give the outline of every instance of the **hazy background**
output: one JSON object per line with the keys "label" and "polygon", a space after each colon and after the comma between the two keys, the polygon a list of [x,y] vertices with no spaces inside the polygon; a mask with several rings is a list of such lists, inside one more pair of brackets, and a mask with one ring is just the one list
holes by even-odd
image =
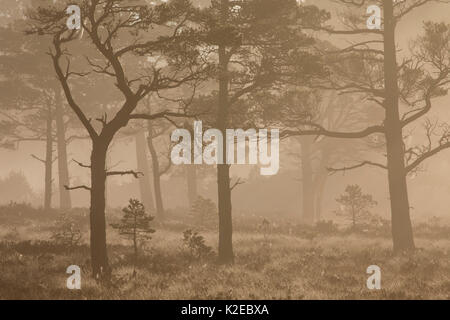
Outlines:
{"label": "hazy background", "polygon": [[[301,214],[301,187],[300,156],[291,153],[292,140],[283,140],[280,146],[280,170],[277,175],[269,177],[259,177],[256,173],[233,194],[233,209],[239,212],[257,212],[261,214],[268,212],[293,216]],[[450,185],[447,180],[450,175],[450,151],[445,151],[427,160],[423,166],[424,171],[408,178],[410,203],[413,208],[411,216],[443,216],[450,217]],[[389,210],[386,172],[380,169],[371,167],[358,169],[344,174],[336,174],[329,177],[323,199],[323,218],[334,216],[332,212],[336,207],[335,199],[344,189],[347,184],[354,183],[360,184],[365,192],[372,193],[379,205],[372,211],[387,217]],[[42,164],[31,157],[30,154],[44,154],[46,144],[22,142],[17,150],[0,149],[0,178],[4,179],[12,172],[22,173],[26,178],[34,194],[34,198],[30,199],[33,204],[40,205],[43,194],[44,168]],[[409,42],[421,32],[423,20],[448,21],[448,8],[443,5],[433,3],[413,12],[401,21],[397,30],[398,47],[404,52],[408,52]],[[179,168],[173,167],[167,174],[162,176],[162,189],[166,208],[185,207],[188,203],[184,171]],[[122,207],[129,197],[140,195],[138,183],[133,177],[114,177],[108,180],[108,205],[112,207]],[[110,151],[110,165],[118,164],[117,168],[136,169],[135,143],[132,138],[116,139]],[[68,147],[68,160],[74,159],[85,163],[89,163],[90,145],[88,140],[72,142]],[[198,181],[199,195],[216,200],[216,181],[215,174],[212,170]],[[435,108],[430,114],[431,118],[437,117],[443,121],[450,121],[450,96],[435,99]],[[73,162],[69,162],[69,166],[71,182],[88,182],[89,171],[81,168]],[[73,206],[88,206],[88,192],[74,190],[72,194]],[[233,165],[232,175],[248,178],[252,171],[257,170],[251,166],[243,166]],[[10,196],[0,194],[0,203],[6,203],[18,199],[23,190],[10,190]],[[54,205],[58,205],[57,182],[57,165],[55,161],[54,177],[55,181],[53,200]],[[8,15],[1,15],[0,21],[8,23]],[[414,141],[421,139],[420,130],[417,131]],[[324,1],[314,1],[319,7]],[[210,1],[197,1],[204,5]]]}

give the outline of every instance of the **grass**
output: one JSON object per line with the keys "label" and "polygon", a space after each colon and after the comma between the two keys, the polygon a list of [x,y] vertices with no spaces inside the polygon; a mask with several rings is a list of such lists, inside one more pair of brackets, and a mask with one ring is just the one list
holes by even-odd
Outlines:
{"label": "grass", "polygon": [[[450,299],[450,238],[416,238],[417,251],[395,257],[391,250],[391,240],[387,237],[375,237],[362,234],[344,233],[318,234],[313,237],[280,232],[268,234],[262,234],[256,231],[236,231],[234,235],[235,264],[231,266],[220,266],[215,263],[215,257],[194,260],[183,246],[181,228],[159,227],[146,248],[142,249],[137,268],[137,274],[134,279],[130,243],[118,237],[112,230],[108,230],[109,256],[113,272],[113,280],[110,286],[100,285],[90,277],[89,248],[85,244],[69,249],[43,242],[23,242],[23,239],[48,239],[48,234],[36,232],[36,226],[28,226],[29,231],[18,228],[22,238],[14,241],[3,241],[0,245],[0,299],[7,299]],[[82,268],[82,290],[70,290],[66,288],[66,267],[75,264]],[[368,265],[378,265],[381,269],[381,290],[369,290],[366,286]],[[216,249],[217,233],[208,230],[201,232],[207,244]]]}

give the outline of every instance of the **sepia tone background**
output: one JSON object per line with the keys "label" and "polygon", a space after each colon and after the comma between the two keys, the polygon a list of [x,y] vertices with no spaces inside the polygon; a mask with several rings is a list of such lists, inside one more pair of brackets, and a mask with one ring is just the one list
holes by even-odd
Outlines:
{"label": "sepia tone background", "polygon": [[[222,1],[85,1],[3,0],[0,6],[0,142],[0,218],[1,255],[0,298],[193,299],[448,299],[450,295],[450,231],[449,138],[450,26],[448,22],[450,4],[445,1],[314,1],[266,0]],[[280,128],[280,170],[275,176],[261,176],[257,165],[170,165],[170,134],[176,127],[192,130],[193,120],[202,120],[205,128]],[[366,28],[366,8],[373,3],[384,9],[381,33]],[[68,31],[66,8],[74,2],[82,7],[83,30]],[[67,266],[76,264],[82,268],[82,290],[66,289]],[[366,268],[371,265],[381,266],[383,290],[368,290]],[[136,206],[139,226],[122,211],[131,198],[141,201],[149,218],[145,220]]]}

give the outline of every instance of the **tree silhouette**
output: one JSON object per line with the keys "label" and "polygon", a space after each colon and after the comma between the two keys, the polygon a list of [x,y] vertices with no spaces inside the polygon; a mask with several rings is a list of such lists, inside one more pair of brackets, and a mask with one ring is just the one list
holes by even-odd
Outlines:
{"label": "tree silhouette", "polygon": [[[216,65],[216,78],[218,82],[218,91],[211,95],[216,98],[215,106],[216,114],[213,119],[215,128],[219,129],[224,137],[227,128],[233,128],[236,124],[242,127],[258,126],[254,121],[257,117],[239,109],[252,94],[258,91],[275,89],[279,84],[287,82],[306,82],[322,71],[320,64],[316,56],[310,51],[313,40],[300,31],[300,21],[306,18],[295,0],[253,0],[241,1],[215,0],[210,7],[203,11],[203,24],[206,34],[206,45],[210,50]],[[235,185],[230,184],[230,164],[217,164],[219,227],[219,262],[226,264],[233,263],[234,259],[232,240],[232,212],[231,191]],[[227,143],[223,143],[224,149]]]}
{"label": "tree silhouette", "polygon": [[[105,162],[108,148],[116,133],[131,120],[139,119],[152,120],[165,117],[175,117],[186,116],[183,112],[166,110],[153,114],[144,114],[134,113],[138,103],[150,93],[161,90],[175,88],[185,83],[200,78],[205,70],[203,61],[199,61],[192,30],[187,23],[195,11],[186,0],[176,0],[156,6],[149,6],[143,1],[94,0],[77,2],[81,9],[82,19],[82,30],[88,36],[94,55],[83,57],[75,57],[69,55],[80,36],[80,31],[67,29],[65,7],[60,5],[40,7],[28,15],[34,24],[30,31],[31,34],[47,36],[51,36],[53,47],[50,54],[57,77],[60,82],[69,105],[83,125],[92,142],[91,163],[83,166],[91,169],[91,185],[67,187],[69,189],[85,189],[90,191],[91,258],[94,277],[98,279],[108,279],[110,274],[106,246],[105,202],[105,183],[108,176],[130,174],[138,178],[138,173],[134,171],[107,171]],[[113,114],[109,112],[95,119],[100,125],[94,124],[78,102],[71,85],[71,78],[85,78],[94,77],[100,85],[108,83],[111,88],[117,89],[122,97],[122,101]],[[147,58],[156,56],[165,57],[167,65],[162,68]],[[74,71],[75,67],[88,69],[88,71]],[[160,35],[155,37],[155,28]],[[132,57],[134,64],[129,63]]]}
{"label": "tree silhouette", "polygon": [[[131,239],[133,243],[134,253],[134,267],[135,269],[138,257],[138,244],[144,241],[151,239],[151,234],[156,231],[150,227],[150,224],[153,219],[154,218],[146,214],[144,205],[139,201],[135,199],[129,199],[129,205],[123,209],[124,216],[122,218],[120,223],[110,224],[113,228],[118,230],[119,234],[127,238]],[[136,272],[134,269],[134,275]]]}
{"label": "tree silhouette", "polygon": [[344,194],[335,200],[344,207],[344,214],[348,215],[352,223],[352,228],[355,229],[358,223],[369,215],[370,215],[369,209],[377,204],[377,202],[373,200],[371,194],[363,194],[360,185],[348,185],[345,190]]}
{"label": "tree silhouette", "polygon": [[[406,179],[407,175],[425,160],[442,150],[449,147],[448,132],[445,126],[441,127],[441,136],[435,146],[430,145],[417,154],[416,149],[405,148],[404,133],[407,127],[422,119],[432,108],[432,99],[445,93],[449,82],[448,25],[430,23],[425,25],[425,35],[419,39],[410,57],[404,59],[400,65],[397,61],[396,38],[395,32],[399,21],[411,12],[434,0],[420,0],[396,2],[392,0],[379,0],[375,2],[383,9],[382,25],[380,30],[366,28],[366,20],[362,17],[354,14],[354,10],[360,10],[364,2],[356,1],[338,0],[342,7],[350,10],[344,28],[339,30],[323,24],[319,27],[311,25],[311,29],[334,35],[356,36],[355,41],[352,45],[338,50],[323,50],[331,71],[328,80],[316,85],[321,89],[337,90],[343,94],[363,94],[378,108],[384,112],[383,122],[350,132],[334,131],[315,123],[306,123],[302,129],[285,131],[285,135],[321,135],[337,138],[361,138],[376,134],[385,137],[387,164],[370,161],[366,161],[341,169],[346,170],[357,168],[367,165],[387,169],[391,206],[393,246],[396,252],[415,248],[414,244]],[[364,40],[358,40],[358,36],[364,35]],[[317,10],[311,7],[307,10]]]}

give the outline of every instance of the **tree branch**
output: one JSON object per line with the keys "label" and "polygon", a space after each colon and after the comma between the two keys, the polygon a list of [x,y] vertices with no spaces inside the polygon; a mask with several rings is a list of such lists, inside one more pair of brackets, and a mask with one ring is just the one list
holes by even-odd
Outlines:
{"label": "tree branch", "polygon": [[91,189],[91,188],[85,185],[82,185],[74,187],[70,187],[66,185],[64,185],[64,188],[69,191],[72,190],[82,189],[90,191]]}
{"label": "tree branch", "polygon": [[107,176],[122,175],[133,175],[137,180],[139,177],[139,175],[143,176],[145,175],[141,172],[136,172],[132,170],[127,170],[129,171],[111,171],[106,173]]}
{"label": "tree branch", "polygon": [[328,168],[327,166],[327,170],[332,174],[336,173],[337,172],[351,170],[355,169],[360,168],[367,165],[374,166],[384,169],[388,169],[386,165],[381,164],[369,161],[364,161],[360,163],[359,164],[347,167],[337,168]]}

